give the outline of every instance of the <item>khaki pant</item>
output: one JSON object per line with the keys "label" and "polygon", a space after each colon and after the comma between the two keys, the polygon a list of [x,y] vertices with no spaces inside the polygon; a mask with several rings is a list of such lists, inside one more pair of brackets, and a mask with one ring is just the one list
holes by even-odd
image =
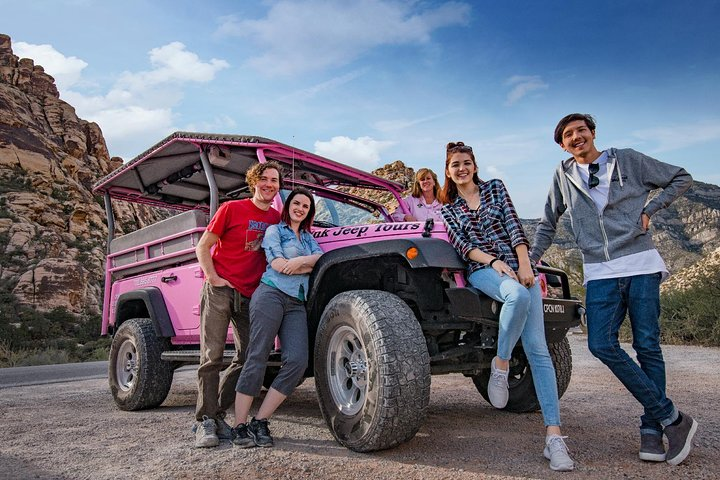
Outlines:
{"label": "khaki pant", "polygon": [[[196,407],[196,419],[201,422],[204,416],[215,419],[224,418],[226,410],[233,404],[235,397],[235,387],[243,365],[249,336],[249,319],[248,310],[249,300],[230,287],[215,287],[205,282],[202,291],[201,301],[200,338],[200,365],[198,369],[198,395]],[[220,382],[220,372],[223,367],[223,358],[228,328],[231,321],[233,326],[233,336],[236,353]]]}

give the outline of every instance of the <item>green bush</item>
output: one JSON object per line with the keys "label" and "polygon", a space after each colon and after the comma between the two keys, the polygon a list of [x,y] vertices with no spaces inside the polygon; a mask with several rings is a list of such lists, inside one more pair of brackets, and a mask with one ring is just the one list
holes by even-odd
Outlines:
{"label": "green bush", "polygon": [[671,292],[661,297],[661,323],[662,341],[666,343],[678,343],[711,346],[720,346],[720,271],[718,271],[686,290]]}
{"label": "green bush", "polygon": [[[690,288],[661,294],[660,302],[661,306],[660,324],[661,328],[661,342],[668,344],[685,344],[720,347],[720,270],[695,284]],[[632,342],[632,336],[629,321],[625,321],[620,330],[620,341]]]}
{"label": "green bush", "polygon": [[41,312],[19,305],[13,295],[6,292],[0,305],[0,367],[6,367],[103,360],[107,360],[111,339],[100,337],[101,316],[93,314],[76,315],[61,307],[47,312]]}

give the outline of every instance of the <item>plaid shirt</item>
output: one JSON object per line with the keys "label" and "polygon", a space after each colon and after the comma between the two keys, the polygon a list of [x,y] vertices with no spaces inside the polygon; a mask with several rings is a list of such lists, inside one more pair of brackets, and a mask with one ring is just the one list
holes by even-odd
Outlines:
{"label": "plaid shirt", "polygon": [[[518,216],[505,186],[500,179],[479,183],[480,203],[477,210],[471,210],[465,200],[458,195],[454,201],[443,206],[441,211],[450,241],[464,260],[469,263],[469,274],[481,268],[487,265],[470,260],[468,256],[472,249],[476,249],[500,259],[517,272],[519,265],[518,258],[514,248],[522,244],[529,245]],[[533,274],[538,275],[533,265]]]}

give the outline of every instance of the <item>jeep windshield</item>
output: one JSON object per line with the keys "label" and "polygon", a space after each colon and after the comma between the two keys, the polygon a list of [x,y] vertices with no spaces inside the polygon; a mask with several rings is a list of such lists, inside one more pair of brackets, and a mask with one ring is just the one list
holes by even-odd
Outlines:
{"label": "jeep windshield", "polygon": [[[390,221],[389,213],[382,205],[362,197],[335,189],[319,188],[318,186],[308,185],[301,182],[296,182],[296,186],[302,186],[309,189],[313,194],[316,206],[316,210],[313,225],[320,228],[328,228],[375,223]],[[280,191],[281,199],[285,201],[291,190],[286,188]]]}

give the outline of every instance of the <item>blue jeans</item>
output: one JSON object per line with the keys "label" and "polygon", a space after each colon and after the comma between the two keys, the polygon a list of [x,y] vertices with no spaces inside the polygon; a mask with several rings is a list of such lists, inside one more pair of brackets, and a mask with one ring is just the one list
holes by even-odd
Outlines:
{"label": "blue jeans", "polygon": [[[644,413],[641,417],[641,433],[661,435],[664,427],[677,420],[678,414],[671,400],[666,397],[666,385],[665,366],[660,344],[659,317],[660,313],[659,290],[661,273],[588,281],[586,294],[588,333],[588,346],[593,355],[606,364],[626,388],[644,406]],[[619,346],[618,333],[627,313],[629,315],[633,339],[632,346],[636,353],[637,363]]]}
{"label": "blue jeans", "polygon": [[529,289],[505,275],[501,276],[493,268],[482,268],[472,273],[468,279],[470,284],[490,297],[503,303],[499,317],[499,327],[497,355],[504,360],[510,360],[512,351],[520,338],[531,369],[536,393],[540,404],[545,426],[560,426],[559,404],[555,371],[545,339],[543,307],[540,287],[538,281]]}

